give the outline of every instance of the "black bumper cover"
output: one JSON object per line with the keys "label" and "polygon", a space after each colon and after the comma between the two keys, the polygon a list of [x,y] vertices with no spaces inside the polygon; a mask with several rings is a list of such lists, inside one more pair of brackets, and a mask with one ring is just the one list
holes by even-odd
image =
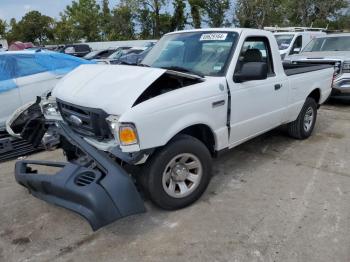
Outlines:
{"label": "black bumper cover", "polygon": [[[15,168],[15,177],[18,183],[27,188],[32,195],[53,204],[66,208],[75,212],[87,219],[93,230],[97,230],[102,227],[111,223],[116,220],[126,216],[144,212],[145,210],[144,203],[131,178],[119,165],[112,160],[103,152],[97,150],[80,137],[74,133],[63,123],[59,121],[58,126],[60,134],[64,136],[69,142],[78,147],[90,157],[95,163],[98,168],[94,169],[88,168],[71,163],[63,163],[40,161],[17,161]],[[28,165],[48,166],[61,168],[61,170],[54,175],[42,174],[36,174]]]}

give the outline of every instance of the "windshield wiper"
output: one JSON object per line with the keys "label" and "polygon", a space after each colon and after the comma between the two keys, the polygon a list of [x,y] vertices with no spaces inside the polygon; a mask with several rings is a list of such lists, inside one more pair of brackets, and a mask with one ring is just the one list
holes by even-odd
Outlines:
{"label": "windshield wiper", "polygon": [[167,67],[160,67],[163,69],[171,70],[187,73],[198,76],[202,78],[206,77],[205,76],[195,71],[185,68],[177,66],[171,66]]}

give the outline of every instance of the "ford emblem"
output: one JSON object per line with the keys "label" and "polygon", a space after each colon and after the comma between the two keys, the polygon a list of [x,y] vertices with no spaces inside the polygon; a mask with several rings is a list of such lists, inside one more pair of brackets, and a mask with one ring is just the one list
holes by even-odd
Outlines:
{"label": "ford emblem", "polygon": [[77,126],[81,126],[83,123],[83,121],[78,117],[74,115],[70,115],[69,118],[70,122],[75,125]]}

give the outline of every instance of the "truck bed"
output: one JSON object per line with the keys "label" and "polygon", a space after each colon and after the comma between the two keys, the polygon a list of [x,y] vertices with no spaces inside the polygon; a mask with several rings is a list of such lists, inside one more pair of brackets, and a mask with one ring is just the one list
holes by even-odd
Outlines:
{"label": "truck bed", "polygon": [[288,76],[306,73],[309,72],[321,70],[329,68],[334,67],[333,65],[329,64],[323,64],[307,63],[299,64],[283,63],[283,67],[286,75]]}

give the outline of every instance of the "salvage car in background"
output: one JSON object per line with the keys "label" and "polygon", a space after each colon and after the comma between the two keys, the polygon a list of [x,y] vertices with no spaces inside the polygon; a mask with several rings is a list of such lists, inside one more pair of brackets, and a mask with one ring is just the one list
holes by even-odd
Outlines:
{"label": "salvage car in background", "polygon": [[332,97],[345,98],[350,99],[350,34],[333,34],[313,39],[302,51],[299,55],[295,55],[288,58],[288,61],[294,64],[314,63],[323,64],[330,64],[334,65],[335,69],[335,76],[333,84]]}
{"label": "salvage car in background", "polygon": [[12,51],[0,53],[0,131],[2,134],[0,137],[0,154],[3,154],[14,149],[11,145],[11,139],[3,132],[5,128],[5,123],[8,117],[19,107],[27,103],[36,99],[36,97],[41,95],[49,90],[51,90],[62,77],[80,65],[85,64],[94,63],[82,59],[58,53],[42,51]]}
{"label": "salvage car in background", "polygon": [[84,59],[89,60],[104,59],[108,57],[112,54],[118,50],[115,49],[106,49],[104,50],[92,51],[83,57]]}
{"label": "salvage car in background", "polygon": [[[15,177],[18,183],[30,189],[34,196],[74,211],[86,218],[95,230],[122,217],[145,211],[142,198],[134,184],[135,180],[150,199],[161,208],[172,210],[185,207],[193,203],[202,195],[209,183],[212,173],[212,157],[283,124],[287,125],[290,136],[299,139],[305,139],[311,136],[317,119],[317,110],[330,94],[334,68],[329,65],[296,65],[290,64],[283,66],[276,41],[272,33],[262,30],[236,29],[208,29],[181,31],[167,34],[159,41],[142,62],[142,66],[115,65],[81,66],[62,80],[53,90],[52,96],[36,103],[36,107],[44,113],[37,118],[54,121],[66,143],[62,147],[70,163],[62,163],[38,161],[20,161],[16,163]],[[38,175],[31,169],[31,165],[53,166],[61,168],[56,175]],[[33,120],[35,124],[30,126],[28,133],[33,134],[32,129],[46,129],[41,121]],[[84,81],[88,75],[90,81]],[[34,117],[27,114],[28,119]],[[23,113],[28,113],[24,108]]]}
{"label": "salvage car in background", "polygon": [[140,63],[147,55],[151,50],[153,46],[154,45],[147,47],[148,48],[139,53],[137,52],[132,52],[123,56],[120,57],[118,61],[114,62],[111,62],[111,64],[123,64],[136,65]]}
{"label": "salvage car in background", "polygon": [[111,64],[119,64],[120,62],[121,57],[123,57],[130,54],[138,54],[144,51],[146,49],[144,48],[133,47],[131,48],[125,48],[117,51],[111,55],[107,58],[98,60],[98,63]]}
{"label": "salvage car in background", "polygon": [[83,57],[92,51],[89,45],[87,44],[68,44],[70,45],[66,45],[60,48],[59,52],[70,55],[78,57]]}

